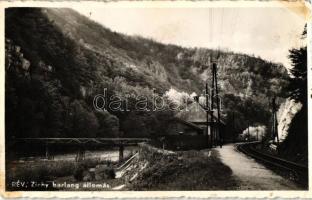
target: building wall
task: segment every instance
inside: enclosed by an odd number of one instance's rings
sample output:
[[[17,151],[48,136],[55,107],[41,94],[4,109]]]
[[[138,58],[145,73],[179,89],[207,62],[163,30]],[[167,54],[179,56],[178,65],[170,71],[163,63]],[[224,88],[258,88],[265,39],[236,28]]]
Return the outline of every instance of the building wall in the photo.
[[[168,131],[168,135],[164,136],[162,141],[159,142],[161,147],[165,146],[165,149],[176,150],[202,149],[207,148],[212,145],[218,145],[220,140],[218,135],[211,136],[210,131],[210,126],[213,124],[209,124],[209,128],[207,130],[207,124],[202,122],[192,122],[203,130],[199,130],[194,127],[188,125],[178,121],[173,121],[169,126]],[[224,125],[220,125],[220,130],[223,137],[223,143],[229,142],[227,136],[226,131]],[[213,128],[217,128],[215,123]]]
[[[223,137],[223,142],[226,143],[233,142],[233,134],[231,128],[232,127],[227,127],[226,125],[222,124],[220,126],[220,130]],[[206,122],[191,122],[193,123],[202,128],[203,128],[204,132],[205,135],[210,134],[210,129],[211,123],[210,125],[208,129],[207,130],[207,126]],[[215,124],[214,124],[215,126],[217,125]],[[207,132],[208,130],[208,134]]]
[[[168,135],[170,136],[165,136],[164,145],[165,149],[174,150],[189,150],[194,149],[198,150],[208,148],[208,137],[205,135],[198,135],[194,136],[188,135]]]
[[[203,134],[201,130],[198,130],[192,127],[188,126],[187,125],[180,122],[172,122],[169,126],[168,131],[168,135],[190,135],[192,136],[199,135]]]

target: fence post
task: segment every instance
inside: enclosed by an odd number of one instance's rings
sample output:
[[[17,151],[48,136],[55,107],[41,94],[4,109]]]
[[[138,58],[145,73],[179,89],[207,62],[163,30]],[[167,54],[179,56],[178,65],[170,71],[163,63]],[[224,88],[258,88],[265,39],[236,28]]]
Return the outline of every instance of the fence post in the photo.
[[[119,161],[122,161],[124,157],[124,148],[123,144],[120,144],[119,147]]]
[[[48,144],[46,141],[45,146],[45,155],[46,159],[49,159],[49,153]]]

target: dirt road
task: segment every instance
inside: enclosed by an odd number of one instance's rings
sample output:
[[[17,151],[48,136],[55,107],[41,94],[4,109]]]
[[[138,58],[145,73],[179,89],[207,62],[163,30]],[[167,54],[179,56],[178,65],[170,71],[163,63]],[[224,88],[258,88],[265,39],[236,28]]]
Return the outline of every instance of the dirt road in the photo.
[[[241,190],[300,190],[300,188],[290,181],[280,176],[268,169],[264,166],[253,159],[240,152],[239,153],[233,145],[226,145],[221,148],[216,149],[219,153],[221,160],[224,164],[228,166],[232,169],[234,178],[238,181]]]

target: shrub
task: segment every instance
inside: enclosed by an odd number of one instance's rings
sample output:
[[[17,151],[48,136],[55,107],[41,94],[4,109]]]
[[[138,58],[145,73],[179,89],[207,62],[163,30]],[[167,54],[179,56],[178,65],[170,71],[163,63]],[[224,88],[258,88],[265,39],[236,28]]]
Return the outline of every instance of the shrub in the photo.
[[[115,175],[115,170],[114,169],[110,167],[111,168],[106,168],[108,169],[104,172],[106,173],[108,178],[113,179],[115,178],[116,174]]]
[[[76,165],[72,163],[74,162],[68,161],[59,161],[55,162],[51,162],[48,166],[48,173],[53,176],[56,177],[60,177],[67,176],[71,175],[76,168]]]
[[[74,178],[79,181],[82,181],[83,179],[83,173],[85,169],[85,167],[81,164],[80,163],[76,169],[75,168],[74,174]]]
[[[95,176],[96,180],[97,180],[114,179],[115,177],[115,172],[113,168],[109,166],[105,165],[98,165],[95,170]]]

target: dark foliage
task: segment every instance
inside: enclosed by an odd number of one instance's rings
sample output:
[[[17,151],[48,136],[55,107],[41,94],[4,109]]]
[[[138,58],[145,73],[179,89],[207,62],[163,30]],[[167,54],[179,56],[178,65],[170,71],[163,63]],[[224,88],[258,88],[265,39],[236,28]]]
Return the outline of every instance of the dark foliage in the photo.
[[[289,129],[287,137],[280,147],[280,154],[285,157],[292,160],[306,164],[308,164],[308,117],[307,113],[308,109],[307,100],[307,46],[296,49],[290,49],[289,59],[291,60],[292,66],[291,72],[292,76],[289,81],[289,83],[286,88],[288,96],[296,101],[301,103],[302,107],[300,111],[296,114],[291,123]],[[306,37],[306,25],[302,35],[304,40]]]
[[[295,116],[293,119],[291,124],[289,128],[289,133],[287,137],[284,142],[283,142],[279,148],[280,150],[280,154],[284,157],[290,160],[292,160],[296,162],[302,163],[307,165],[308,163],[308,142],[307,111],[307,107],[303,107]]]
[[[292,78],[290,78],[289,83],[287,89],[290,93],[288,94],[291,98],[295,100],[303,103],[306,104],[307,100],[307,47],[302,47],[298,49],[292,49],[288,52],[290,52],[289,59],[291,60],[293,68],[291,70]]]
[[[82,181],[83,177],[83,174],[85,170],[84,166],[80,165],[74,170],[74,175],[73,173],[74,178],[78,181]]]

